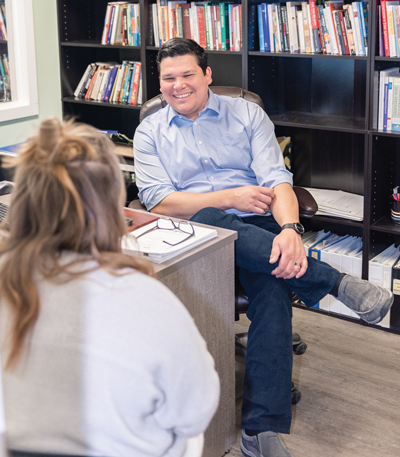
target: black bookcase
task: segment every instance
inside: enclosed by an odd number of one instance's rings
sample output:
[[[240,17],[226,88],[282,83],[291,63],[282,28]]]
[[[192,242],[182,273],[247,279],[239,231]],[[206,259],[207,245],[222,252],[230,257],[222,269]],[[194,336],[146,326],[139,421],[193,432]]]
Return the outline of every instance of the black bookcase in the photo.
[[[266,53],[259,51],[257,28],[254,50],[248,51],[248,18],[251,5],[259,3],[252,0],[242,0],[243,51],[239,52],[223,51],[207,51],[215,85],[236,85],[255,92],[262,97],[267,112],[275,126],[277,136],[292,136],[292,169],[296,185],[342,190],[364,195],[364,219],[362,223],[319,216],[303,221],[307,229],[328,229],[340,234],[363,236],[363,277],[368,278],[368,260],[394,242],[400,245],[400,227],[392,223],[390,217],[391,189],[400,183],[400,134],[379,131],[373,127],[374,95],[378,89],[374,80],[375,72],[394,66],[400,66],[400,59],[378,57],[377,26],[377,0],[371,0],[368,5],[368,56],[343,56],[316,54]],[[141,60],[145,101],[159,93],[158,75],[155,60],[158,48],[150,44],[150,4],[156,1],[140,0],[141,42],[140,47],[112,46],[100,46],[107,0],[58,0],[63,115],[73,115],[100,128],[116,129],[132,137],[139,120],[138,116],[140,107],[107,104],[74,99],[73,92],[88,64],[97,61]]]

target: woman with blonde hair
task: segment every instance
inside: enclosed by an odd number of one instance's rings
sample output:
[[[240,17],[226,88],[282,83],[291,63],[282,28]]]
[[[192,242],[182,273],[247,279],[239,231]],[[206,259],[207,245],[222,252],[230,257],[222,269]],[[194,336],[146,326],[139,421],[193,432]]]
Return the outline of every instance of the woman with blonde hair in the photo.
[[[7,218],[0,241],[0,333],[2,349],[5,414],[9,449],[41,453],[115,457],[130,456],[159,456],[180,457],[188,453],[188,439],[205,431],[216,409],[219,395],[219,381],[205,344],[188,312],[175,296],[152,276],[150,263],[121,253],[120,239],[127,232],[123,215],[124,185],[112,142],[93,127],[69,121],[63,124],[56,119],[46,119],[37,132],[24,144],[16,161],[15,185]]]

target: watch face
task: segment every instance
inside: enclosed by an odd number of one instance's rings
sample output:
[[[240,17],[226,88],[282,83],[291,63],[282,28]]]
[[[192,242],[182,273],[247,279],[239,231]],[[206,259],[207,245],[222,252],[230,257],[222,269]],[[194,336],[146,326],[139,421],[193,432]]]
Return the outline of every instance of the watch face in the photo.
[[[295,231],[296,229],[297,233],[302,234],[300,235],[304,234],[305,230],[303,225],[300,223],[295,223],[293,224],[295,227]]]

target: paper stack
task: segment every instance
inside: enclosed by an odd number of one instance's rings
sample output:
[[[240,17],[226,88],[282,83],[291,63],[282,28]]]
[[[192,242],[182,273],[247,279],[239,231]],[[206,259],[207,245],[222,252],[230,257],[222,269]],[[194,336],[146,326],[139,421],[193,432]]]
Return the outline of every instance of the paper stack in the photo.
[[[157,229],[149,232],[136,240],[136,236],[156,226],[157,222],[155,221],[140,228],[123,237],[121,241],[122,251],[127,254],[147,256],[152,261],[156,263],[162,263],[216,237],[217,237],[217,230],[209,228],[193,225],[194,231],[194,235],[181,243],[179,242],[188,235],[177,230],[167,230]],[[173,244],[180,243],[174,246],[169,245],[166,242]]]
[[[364,200],[363,196],[338,190],[333,190],[310,188],[304,188],[309,191],[316,201],[318,205],[318,210],[316,215],[320,215],[336,217],[357,221],[363,221],[363,208]]]

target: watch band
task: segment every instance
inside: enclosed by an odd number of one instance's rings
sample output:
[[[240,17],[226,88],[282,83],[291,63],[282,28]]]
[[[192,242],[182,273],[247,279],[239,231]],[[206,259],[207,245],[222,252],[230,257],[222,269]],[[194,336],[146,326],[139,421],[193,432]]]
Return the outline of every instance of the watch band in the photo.
[[[305,230],[302,224],[298,222],[294,222],[296,223],[289,223],[285,224],[281,227],[281,231],[288,228],[292,229],[297,233],[300,235],[303,235],[305,231]]]

